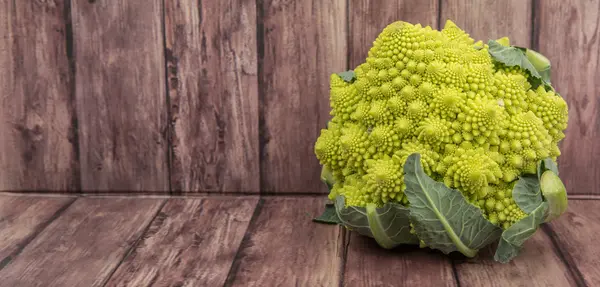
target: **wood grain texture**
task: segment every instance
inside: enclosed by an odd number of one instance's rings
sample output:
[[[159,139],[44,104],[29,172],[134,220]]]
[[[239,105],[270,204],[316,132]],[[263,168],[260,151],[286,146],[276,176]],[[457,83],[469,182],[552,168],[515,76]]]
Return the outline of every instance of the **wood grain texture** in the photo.
[[[21,191],[71,191],[77,189],[78,183],[76,147],[77,143],[76,132],[72,126],[75,116],[71,85],[73,77],[70,67],[67,49],[68,27],[68,1],[58,0],[54,1],[0,1],[0,129],[2,136],[0,143],[0,190]]]
[[[338,286],[342,265],[342,257],[343,231],[337,226],[318,224],[311,221],[315,217],[323,210],[326,199],[318,198],[299,198],[271,197],[262,199],[263,202],[258,205],[255,217],[250,224],[247,237],[245,237],[227,280],[226,286]]]
[[[354,232],[350,232],[350,240],[347,249],[347,256],[344,275],[344,286],[385,286],[389,287],[394,286],[457,286],[454,278],[451,261],[441,253],[432,251],[428,249],[421,249],[417,246],[400,247],[391,251],[379,247],[374,239],[359,235]]]
[[[480,287],[487,286],[538,286],[542,287],[549,286],[563,287],[570,286],[578,286],[568,270],[570,268],[563,262],[555,249],[551,240],[542,230],[538,230],[534,236],[525,242],[524,246],[517,257],[507,264],[503,264],[496,262],[493,258],[496,246],[494,245],[488,247],[480,250],[478,257],[472,259],[457,261],[455,263],[458,278],[461,287],[474,286]]]
[[[447,20],[451,20],[468,33],[476,40],[481,40],[486,43],[491,39],[496,39],[507,36],[510,40],[512,45],[516,45],[526,47],[531,47],[532,20],[532,0],[505,0],[501,1],[487,0],[442,0],[440,25],[442,29]]]
[[[346,44],[346,0],[323,1],[262,0],[258,2],[259,17],[259,33],[262,37],[259,50],[259,81],[261,101],[260,105],[261,139],[261,190],[268,192],[326,192],[326,187],[320,180],[321,167],[314,153],[314,143],[329,119],[329,80],[332,73],[344,71],[347,67]]]
[[[102,286],[116,267],[130,247],[141,235],[165,200],[147,199],[87,198],[80,198],[67,209],[59,218],[54,221],[29,244],[16,259],[0,271],[0,286]]]
[[[404,0],[400,1],[394,0],[367,0],[365,1],[348,1],[349,5],[349,32],[348,32],[350,68],[354,68],[365,61],[368,54],[368,50],[372,47],[374,41],[387,25],[397,21],[402,21],[414,24],[420,23],[423,26],[430,26],[436,30],[438,26],[438,0]]]
[[[137,247],[127,258],[111,278],[107,286],[222,286],[226,278],[253,213],[255,207],[257,203],[257,198],[208,198],[204,199],[172,199],[166,204],[142,239]]]
[[[536,22],[539,32],[537,40],[539,51],[549,58],[552,64],[552,84],[559,93],[566,98],[569,106],[569,121],[565,139],[561,143],[562,154],[559,158],[560,174],[569,194],[600,194],[600,121],[600,83],[598,76],[600,69],[600,1],[573,1],[545,0],[540,2],[537,8],[539,12]]]
[[[68,205],[75,199],[66,197],[58,198],[36,197],[4,196],[0,196],[0,269],[2,269],[4,264],[8,264],[16,255],[33,237]]]
[[[202,0],[165,1],[165,21],[171,125],[172,159],[171,183],[173,191],[182,192],[245,192],[260,193],[258,118],[258,94],[256,40],[256,6],[253,0],[228,0],[222,1]]]
[[[76,94],[79,129],[82,189],[88,192],[101,191],[105,192],[126,191],[168,192],[167,115],[164,56],[162,26],[162,5],[160,0],[138,1],[117,0],[113,1],[72,1],[72,8],[76,66]]]
[[[577,276],[581,277],[579,281],[584,281],[587,286],[596,286],[600,285],[600,249],[597,244],[600,231],[600,201],[594,200],[570,200],[567,212],[557,219],[551,222],[548,229],[562,250],[569,266]]]

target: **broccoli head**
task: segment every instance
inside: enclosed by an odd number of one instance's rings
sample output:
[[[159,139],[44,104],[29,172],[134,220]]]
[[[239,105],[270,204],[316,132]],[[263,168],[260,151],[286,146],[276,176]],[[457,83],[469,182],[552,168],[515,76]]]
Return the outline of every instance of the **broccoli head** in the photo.
[[[389,25],[380,33],[369,50],[365,62],[355,67],[351,80],[346,75],[332,74],[330,78],[330,93],[331,119],[316,141],[314,150],[319,162],[332,173],[333,183],[329,197],[333,200],[338,195],[344,195],[347,205],[364,206],[371,204],[378,206],[393,202],[408,206],[403,175],[403,166],[410,154],[419,153],[424,172],[433,179],[461,192],[468,201],[479,208],[489,221],[505,229],[526,215],[513,200],[512,191],[517,179],[526,174],[535,174],[538,162],[549,157],[555,161],[560,154],[558,144],[565,136],[568,118],[567,103],[547,85],[531,86],[531,72],[518,66],[510,66],[494,60],[487,45],[476,41],[449,20],[441,31],[397,21]],[[499,42],[508,46],[506,38]]]

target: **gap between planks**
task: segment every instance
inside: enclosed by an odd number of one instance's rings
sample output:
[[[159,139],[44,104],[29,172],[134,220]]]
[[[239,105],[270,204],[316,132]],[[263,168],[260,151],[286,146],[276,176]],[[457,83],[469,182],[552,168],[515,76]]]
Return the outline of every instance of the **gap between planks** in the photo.
[[[101,285],[102,287],[106,286],[115,273],[121,266],[123,263],[131,254],[138,246],[140,242],[144,237],[158,216],[161,212],[168,201],[169,200],[163,200],[156,212],[140,234],[138,238],[130,245],[120,260],[117,264],[106,277]]]
[[[121,198],[125,197],[146,198],[166,199],[171,198],[186,198],[225,197],[267,197],[321,197],[325,198],[327,195],[323,193],[314,193],[310,192],[300,193],[296,192],[284,193],[279,192],[257,193],[245,193],[229,192],[221,193],[205,192],[178,194],[158,193],[145,193],[141,192],[123,193],[56,193],[34,192],[22,192],[0,191],[0,196],[20,196],[43,197],[70,197],[77,198],[81,197],[92,198]],[[600,195],[594,194],[573,194],[568,196],[568,200],[600,200]]]

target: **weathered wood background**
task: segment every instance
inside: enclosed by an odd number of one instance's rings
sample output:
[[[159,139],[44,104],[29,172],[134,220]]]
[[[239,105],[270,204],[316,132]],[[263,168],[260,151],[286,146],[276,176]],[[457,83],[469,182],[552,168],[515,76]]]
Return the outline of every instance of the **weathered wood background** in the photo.
[[[561,172],[570,194],[600,194],[600,138],[600,0],[426,0],[304,1],[282,0],[121,0],[107,1],[80,0],[0,0],[0,191],[186,193],[191,192],[242,193],[318,193],[326,191],[319,180],[320,167],[313,153],[313,143],[328,119],[328,80],[330,74],[351,68],[360,63],[377,34],[390,22],[401,20],[439,28],[449,18],[476,38],[486,40],[508,35],[516,44],[537,49],[549,57],[554,66],[553,83],[570,104],[570,121],[566,140],[562,142]]]

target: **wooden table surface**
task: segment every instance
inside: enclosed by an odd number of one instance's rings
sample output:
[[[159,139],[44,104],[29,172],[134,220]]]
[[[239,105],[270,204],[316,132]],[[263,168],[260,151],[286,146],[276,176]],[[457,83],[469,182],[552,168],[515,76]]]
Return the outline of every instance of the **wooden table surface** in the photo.
[[[473,259],[412,247],[399,248],[391,252],[384,251],[371,240],[346,231],[338,226],[317,224],[311,221],[322,209],[326,198],[307,196],[285,197],[226,196],[182,197],[56,196],[0,194],[0,286],[303,286],[600,286],[600,246],[596,241],[600,233],[600,201],[588,199],[570,199],[568,212],[556,221],[546,225],[527,243],[519,256],[507,265],[493,262],[491,248],[483,250]]]

